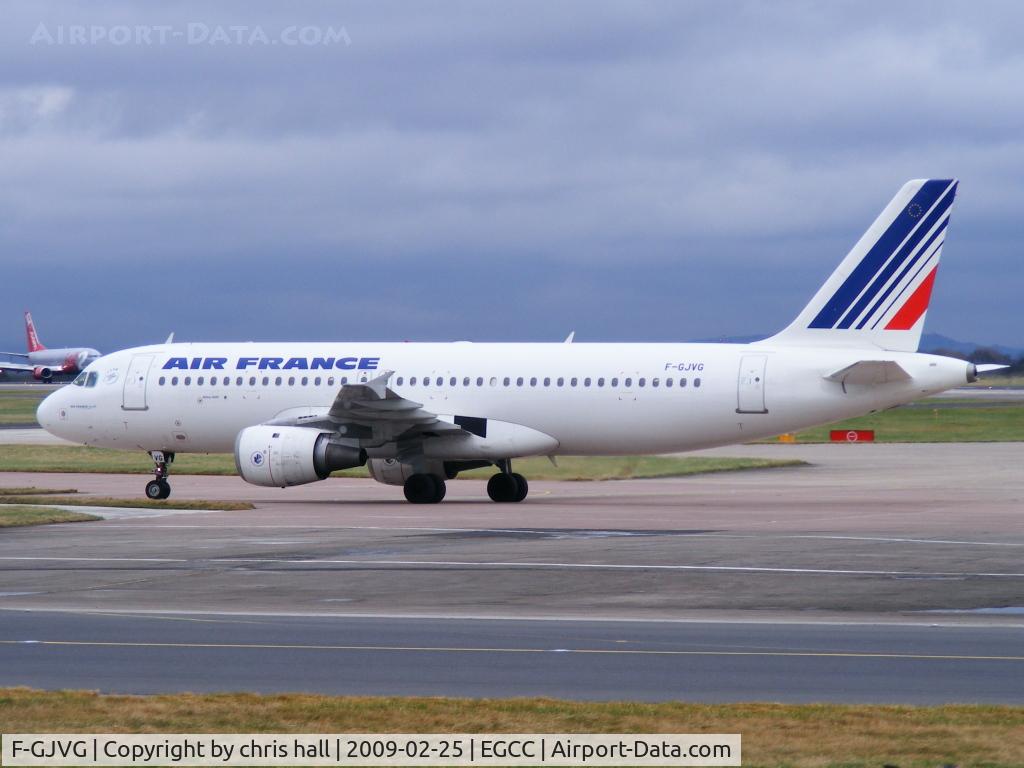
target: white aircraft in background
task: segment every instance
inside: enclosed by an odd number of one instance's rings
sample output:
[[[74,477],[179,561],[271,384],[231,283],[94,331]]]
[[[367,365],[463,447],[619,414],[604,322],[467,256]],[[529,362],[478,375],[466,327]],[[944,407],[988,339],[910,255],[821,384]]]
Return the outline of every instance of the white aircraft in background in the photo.
[[[100,357],[100,352],[94,349],[81,347],[47,349],[39,340],[30,312],[25,311],[24,315],[27,343],[27,353],[0,353],[9,356],[24,359],[25,363],[10,361],[0,361],[0,372],[9,371],[31,372],[36,380],[50,382],[55,374],[75,374],[85,369],[89,363]]]
[[[747,441],[882,410],[973,381],[983,368],[958,359],[916,353],[957,186],[956,180],[915,180],[904,185],[792,324],[771,338],[753,344],[276,343],[166,344],[129,349],[97,359],[72,384],[48,396],[38,408],[38,422],[53,435],[95,446],[146,451],[154,458],[156,478],[145,487],[149,498],[168,497],[167,469],[177,452],[233,452],[239,474],[253,485],[286,487],[321,480],[334,471],[367,464],[376,481],[402,486],[411,503],[437,503],[445,496],[445,481],[470,468],[493,465],[499,470],[486,485],[495,502],[519,502],[527,496],[527,479],[512,471],[512,459],[525,456],[624,454],[677,452]]]

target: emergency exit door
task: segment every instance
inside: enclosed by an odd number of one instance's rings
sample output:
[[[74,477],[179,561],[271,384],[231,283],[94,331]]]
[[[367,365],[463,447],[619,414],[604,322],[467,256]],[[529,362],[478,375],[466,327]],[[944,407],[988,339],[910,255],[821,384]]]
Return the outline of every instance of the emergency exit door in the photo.
[[[122,409],[127,410],[147,410],[146,391],[148,372],[154,357],[153,355],[137,355],[132,358],[124,379]]]
[[[738,400],[737,413],[750,413],[763,414],[767,413],[765,394],[765,375],[767,359],[767,355],[746,355],[741,358],[738,379]]]

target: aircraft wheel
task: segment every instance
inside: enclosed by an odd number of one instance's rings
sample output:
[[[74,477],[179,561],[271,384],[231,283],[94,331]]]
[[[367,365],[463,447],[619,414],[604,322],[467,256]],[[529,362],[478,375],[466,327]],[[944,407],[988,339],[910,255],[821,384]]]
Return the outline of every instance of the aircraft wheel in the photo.
[[[169,483],[163,480],[153,480],[148,482],[145,489],[146,497],[152,500],[159,500],[168,498],[171,490]]]
[[[417,504],[438,503],[445,497],[446,487],[444,481],[429,474],[418,473],[409,477],[404,484],[404,493],[407,500],[411,503]]]
[[[492,501],[499,503],[515,502],[519,491],[519,485],[515,479],[514,475],[503,473],[494,474],[489,480],[487,486],[487,492]]]
[[[517,488],[515,496],[512,499],[513,502],[521,502],[527,497],[529,488],[527,479],[523,475],[516,473],[512,473],[511,476],[515,481]]]

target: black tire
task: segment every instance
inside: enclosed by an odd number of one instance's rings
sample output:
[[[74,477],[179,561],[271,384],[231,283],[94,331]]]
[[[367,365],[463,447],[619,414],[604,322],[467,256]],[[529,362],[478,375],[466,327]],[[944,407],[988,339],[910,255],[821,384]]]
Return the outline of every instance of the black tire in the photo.
[[[432,476],[435,484],[435,494],[433,499],[433,503],[438,503],[442,501],[446,494],[446,484],[444,480],[436,476]]]
[[[166,499],[170,496],[171,492],[171,488],[169,484],[166,480],[160,480],[159,483],[161,487],[161,492],[160,499]]]
[[[437,503],[443,499],[446,491],[446,487],[444,481],[429,474],[423,473],[418,473],[411,476],[405,481],[403,490],[406,498],[410,503],[418,504]]]
[[[164,494],[164,485],[167,485],[161,481],[153,480],[146,484],[145,493],[148,499],[155,500],[166,498]],[[167,493],[169,496],[169,486],[167,486]]]
[[[499,473],[492,476],[489,480],[487,486],[487,492],[492,501],[499,503],[504,503],[513,502],[518,492],[518,484],[512,475],[503,473]]]
[[[527,497],[529,489],[528,481],[523,475],[516,473],[512,473],[511,476],[515,481],[517,487],[515,496],[513,497],[512,501],[517,503],[523,501]]]

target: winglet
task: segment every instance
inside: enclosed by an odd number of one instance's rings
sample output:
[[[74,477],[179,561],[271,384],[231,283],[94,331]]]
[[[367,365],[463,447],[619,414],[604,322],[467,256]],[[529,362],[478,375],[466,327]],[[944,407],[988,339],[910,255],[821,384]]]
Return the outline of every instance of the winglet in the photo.
[[[165,344],[172,344],[174,341],[174,337],[175,333],[172,331],[167,338],[165,342]]]
[[[395,371],[385,371],[376,377],[362,384],[371,391],[380,399],[385,399],[387,393],[388,383]]]
[[[564,343],[569,344],[573,343],[575,332],[574,330],[569,333],[569,334],[564,341]]]

